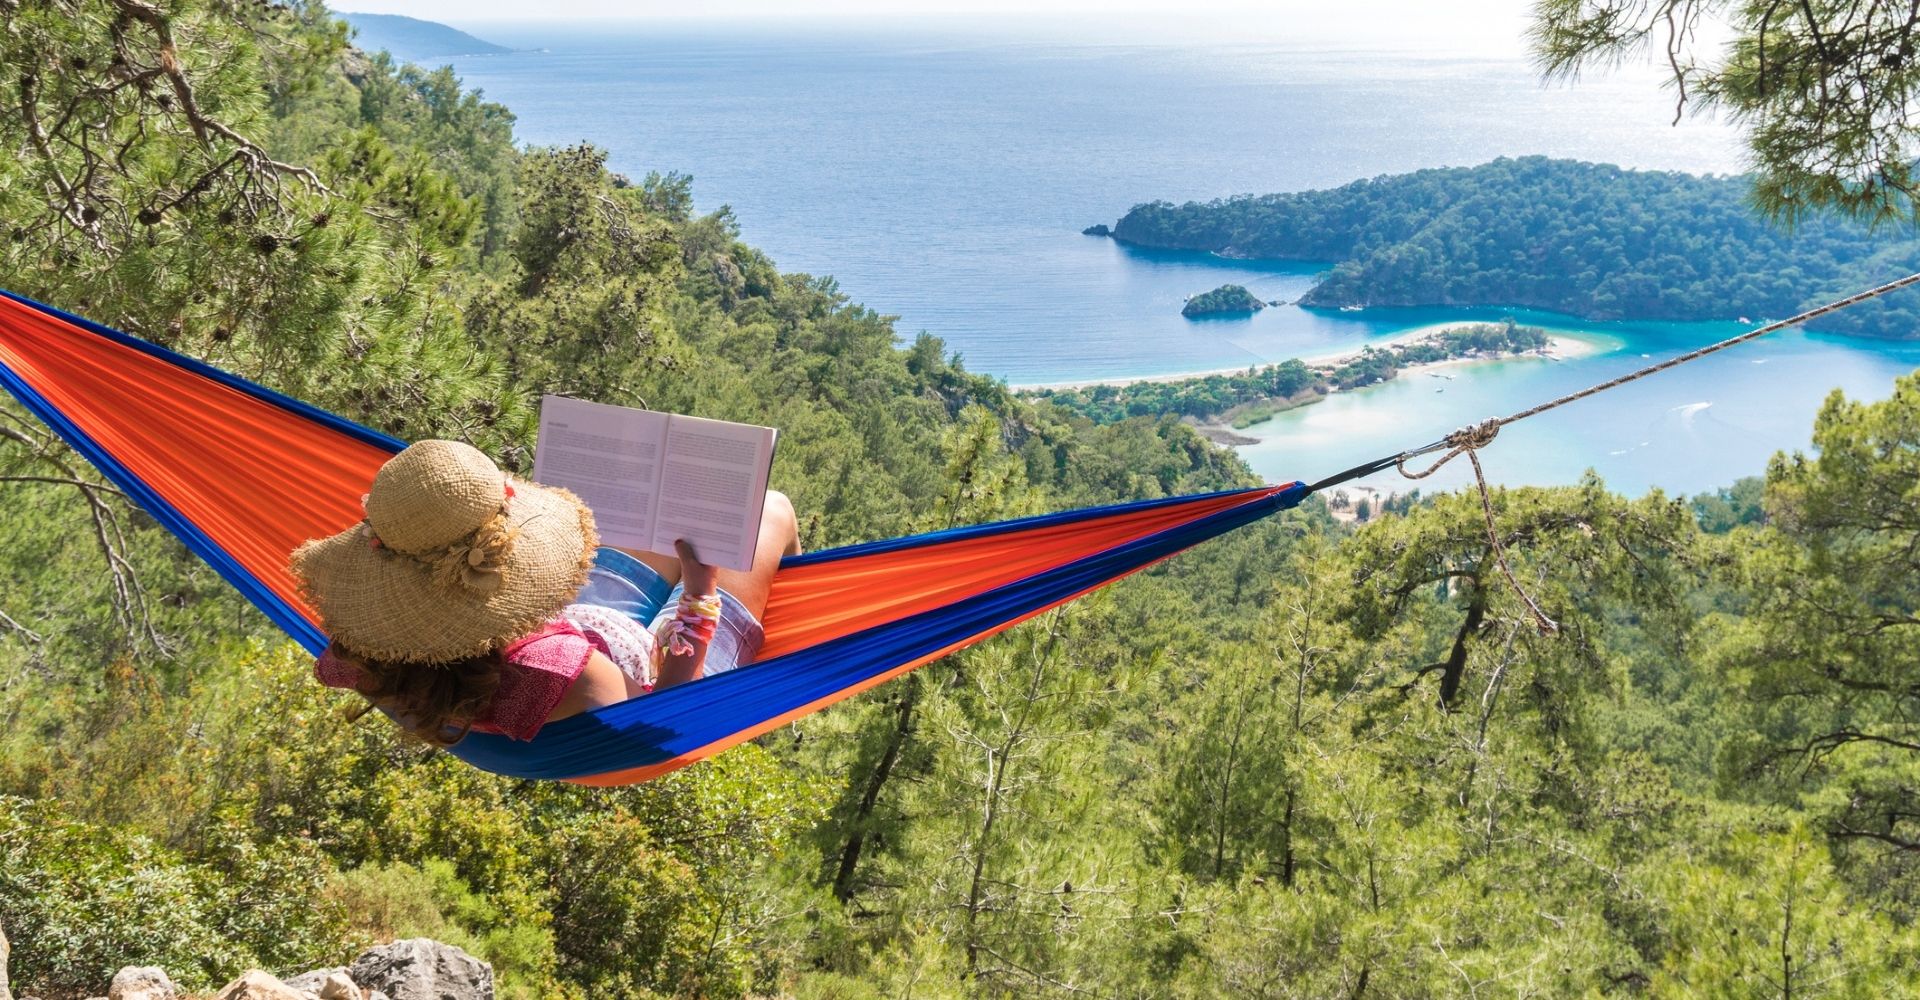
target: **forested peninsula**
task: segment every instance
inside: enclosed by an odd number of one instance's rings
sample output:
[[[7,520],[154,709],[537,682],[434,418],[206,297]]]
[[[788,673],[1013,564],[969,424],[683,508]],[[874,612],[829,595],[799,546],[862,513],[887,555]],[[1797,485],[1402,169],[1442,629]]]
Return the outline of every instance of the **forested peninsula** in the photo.
[[[1114,238],[1139,247],[1204,251],[1237,258],[1326,262],[1331,268],[1300,301],[1305,306],[1488,306],[1541,309],[1597,320],[1725,320],[1779,318],[1920,269],[1920,248],[1910,227],[1894,223],[1873,231],[1864,224],[1816,214],[1801,219],[1790,230],[1759,217],[1749,205],[1750,178],[1620,169],[1616,166],[1537,157],[1371,178],[1331,189],[1176,204],[1162,201],[1136,205],[1111,229]],[[1813,329],[1900,340],[1920,337],[1920,292],[1907,290],[1819,319]]]
[[[506,54],[513,50],[440,23],[393,14],[341,13],[339,17],[353,28],[355,45],[369,51],[386,51],[399,59],[428,63],[456,56]]]
[[[1551,340],[1546,331],[1509,322],[1464,324],[1405,342],[1366,347],[1350,356],[1311,365],[1297,358],[1276,364],[1250,367],[1244,372],[1223,372],[1185,378],[1151,379],[1121,384],[1101,383],[1070,388],[1037,388],[1026,393],[1102,425],[1140,417],[1178,416],[1203,423],[1222,422],[1241,429],[1285,409],[1317,401],[1334,391],[1360,388],[1395,378],[1408,367],[1465,359],[1490,359],[1546,350]]]
[[[0,398],[0,932],[0,994],[66,1000],[102,996],[120,966],[158,966],[202,996],[252,967],[278,974],[343,966],[379,942],[432,936],[486,961],[505,1000],[879,1000],[890,997],[1163,1000],[1320,997],[1911,996],[1920,961],[1920,737],[1913,720],[1920,377],[1878,403],[1831,399],[1811,431],[1817,451],[1784,457],[1716,497],[1622,497],[1598,481],[1388,504],[1357,530],[1311,499],[691,767],[624,789],[499,779],[409,738],[355,695],[316,684],[312,658],[23,407]],[[0,2],[0,219],[0,286],[190,355],[395,436],[463,439],[526,474],[543,392],[780,426],[772,484],[792,496],[808,550],[1075,508],[1256,485],[1244,464],[1171,415],[1096,420],[1016,395],[820,276],[790,273],[742,239],[731,212],[695,212],[690,179],[659,163],[618,171],[592,146],[522,147],[510,111],[437,72],[350,50],[345,26],[316,4]],[[1536,629],[1505,569],[1560,627]],[[237,427],[233,447],[274,447]]]

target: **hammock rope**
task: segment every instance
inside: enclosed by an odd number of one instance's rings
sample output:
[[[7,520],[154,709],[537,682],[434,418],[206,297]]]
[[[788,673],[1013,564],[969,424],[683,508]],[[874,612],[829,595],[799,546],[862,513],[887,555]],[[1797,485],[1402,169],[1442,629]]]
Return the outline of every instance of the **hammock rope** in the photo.
[[[1557,633],[1560,626],[1543,611],[1537,602],[1518,581],[1507,560],[1504,546],[1498,535],[1491,497],[1477,451],[1491,443],[1498,435],[1500,424],[1497,420],[1489,420],[1455,432],[1446,439],[1454,448],[1420,472],[1408,470],[1404,457],[1396,462],[1397,469],[1406,478],[1416,480],[1430,476],[1455,457],[1465,453],[1472,466],[1485,520],[1490,549],[1502,574],[1511,588],[1526,606],[1538,631],[1545,636]]]

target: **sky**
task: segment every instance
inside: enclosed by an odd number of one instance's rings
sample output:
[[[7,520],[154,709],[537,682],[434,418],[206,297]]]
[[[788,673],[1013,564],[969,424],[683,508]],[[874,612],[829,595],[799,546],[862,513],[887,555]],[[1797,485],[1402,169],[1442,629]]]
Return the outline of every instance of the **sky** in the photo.
[[[1078,21],[1098,26],[1104,34],[1124,34],[1134,28],[1144,36],[1211,37],[1370,45],[1407,45],[1520,56],[1524,51],[1523,31],[1532,0],[1131,0],[693,0],[544,0],[532,6],[523,0],[333,0],[337,10],[400,14],[471,28],[502,21],[747,19],[957,17],[989,18],[1014,28],[1021,21]]]

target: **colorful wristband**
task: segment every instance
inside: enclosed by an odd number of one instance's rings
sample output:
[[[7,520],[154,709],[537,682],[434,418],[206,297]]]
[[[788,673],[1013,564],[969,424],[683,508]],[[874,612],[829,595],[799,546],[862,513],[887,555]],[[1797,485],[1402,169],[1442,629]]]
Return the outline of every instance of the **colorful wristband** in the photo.
[[[678,603],[675,615],[656,626],[656,654],[691,655],[696,652],[695,641],[710,642],[715,632],[722,605],[718,594],[699,596],[684,592]]]

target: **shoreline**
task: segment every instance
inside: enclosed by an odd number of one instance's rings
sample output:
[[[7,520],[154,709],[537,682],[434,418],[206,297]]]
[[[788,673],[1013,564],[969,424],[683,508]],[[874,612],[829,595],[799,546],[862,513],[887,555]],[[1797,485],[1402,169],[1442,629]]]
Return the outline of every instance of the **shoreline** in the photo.
[[[1410,364],[1400,368],[1394,379],[1421,373],[1438,374],[1438,370],[1460,366],[1529,359],[1560,361],[1590,356],[1601,352],[1604,348],[1597,338],[1581,336],[1565,331],[1548,331],[1548,345],[1544,349],[1516,354],[1462,357]],[[1234,447],[1256,444],[1266,440],[1245,432],[1288,411],[1322,401],[1338,393],[1364,391],[1382,384],[1377,382],[1348,389],[1334,388],[1307,398],[1294,400],[1274,408],[1263,417],[1244,427],[1235,427],[1229,419],[1193,423],[1197,431],[1214,443]],[[1432,324],[1395,336],[1395,340],[1409,336],[1424,337],[1461,324]]]
[[[1244,374],[1249,370],[1280,364],[1289,359],[1275,361],[1254,361],[1244,365],[1181,373],[1009,385],[1013,392],[1030,392],[1042,390],[1068,391],[1098,386],[1122,387],[1142,383],[1169,383],[1201,379],[1211,376]],[[1490,358],[1459,358],[1409,365],[1402,369],[1402,374],[1446,365],[1530,357],[1564,360],[1588,356],[1600,352],[1599,335],[1559,329],[1546,329],[1550,341],[1545,351]],[[1309,366],[1340,365],[1359,357],[1368,349],[1383,349],[1421,340],[1452,329],[1481,325],[1485,321],[1449,321],[1416,327],[1351,348],[1337,348],[1314,354],[1297,356],[1297,360]]]

